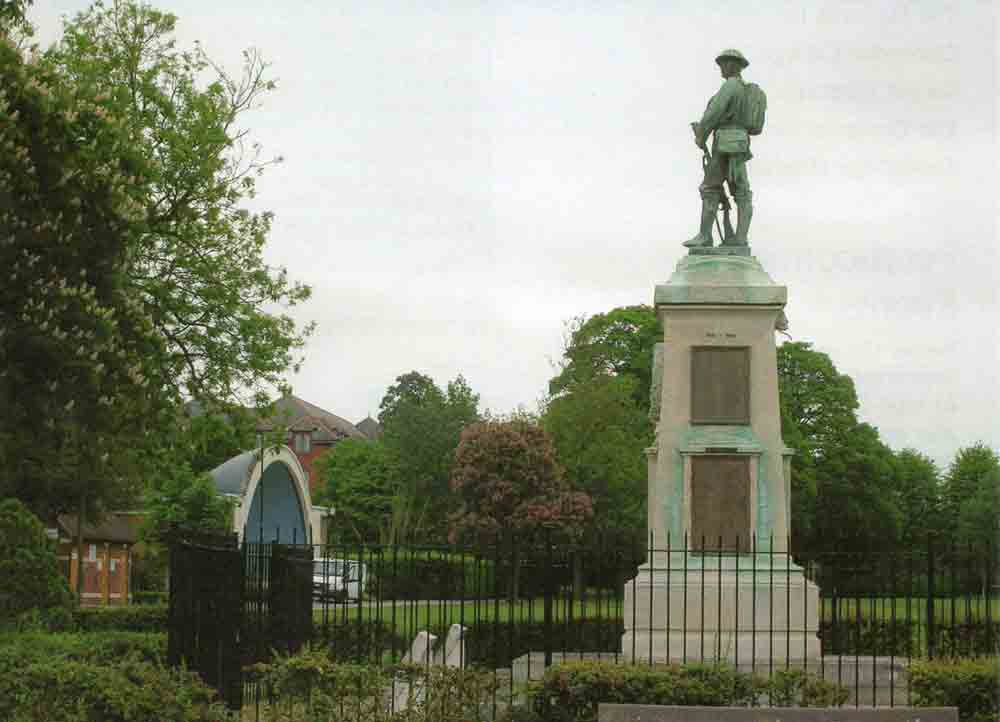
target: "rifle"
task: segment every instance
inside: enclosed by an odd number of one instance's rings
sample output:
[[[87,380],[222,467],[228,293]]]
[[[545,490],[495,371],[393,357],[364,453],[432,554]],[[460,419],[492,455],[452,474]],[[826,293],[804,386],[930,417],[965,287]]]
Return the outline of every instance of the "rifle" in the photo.
[[[717,231],[723,244],[729,244],[735,237],[735,232],[730,217],[731,206],[724,188],[722,190],[719,204],[723,212],[723,220],[721,228],[717,216],[715,223]],[[707,144],[703,143],[701,147],[703,151],[703,171],[707,172],[708,167],[711,162],[711,155],[707,147]],[[698,134],[698,123],[694,121],[690,124],[697,140]]]
[[[723,245],[731,243],[735,237],[735,232],[730,219],[731,205],[724,188],[721,194],[720,203],[723,213],[723,222],[724,234],[722,240]],[[718,226],[718,219],[715,224]],[[719,235],[722,235],[721,230]]]

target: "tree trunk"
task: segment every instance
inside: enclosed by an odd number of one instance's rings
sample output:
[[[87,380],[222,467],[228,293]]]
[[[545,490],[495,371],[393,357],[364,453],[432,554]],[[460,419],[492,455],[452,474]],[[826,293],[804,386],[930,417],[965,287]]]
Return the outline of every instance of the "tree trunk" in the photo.
[[[512,545],[511,556],[511,566],[510,589],[511,599],[515,600],[519,599],[519,583],[521,567],[519,550],[515,541]]]
[[[573,554],[573,580],[572,597],[574,600],[582,602],[583,596],[583,572],[582,555],[580,550],[576,550]]]
[[[83,606],[84,572],[83,559],[83,528],[85,515],[86,497],[86,491],[82,491],[80,498],[80,502],[78,511],[76,540],[77,552],[77,586],[76,593],[79,606]]]

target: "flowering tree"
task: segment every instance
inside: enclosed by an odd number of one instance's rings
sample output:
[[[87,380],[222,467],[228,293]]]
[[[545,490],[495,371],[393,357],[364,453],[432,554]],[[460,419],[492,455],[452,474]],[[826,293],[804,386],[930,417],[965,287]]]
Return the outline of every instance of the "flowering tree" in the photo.
[[[32,55],[25,56],[0,26],[0,275],[0,409],[0,496],[18,496],[40,514],[79,509],[79,492],[86,488],[91,499],[125,494],[151,424],[165,408],[163,369],[152,361],[162,353],[162,344],[142,303],[128,293],[122,281],[121,268],[136,233],[135,215],[138,201],[131,178],[143,168],[117,131],[116,120],[96,94],[85,88],[63,93],[52,72]]]
[[[545,529],[575,535],[582,531],[583,524],[592,514],[591,498],[586,494],[570,489],[555,458],[554,447],[546,432],[536,424],[521,419],[503,422],[491,421],[474,424],[463,431],[454,459],[451,477],[451,488],[461,499],[461,509],[451,516],[450,540],[466,539],[480,543],[490,543],[502,535],[515,534],[520,536]],[[518,559],[514,559],[513,594],[517,596]]]
[[[186,52],[175,48],[174,17],[132,0],[116,0],[108,5],[98,3],[66,24],[63,38],[47,52],[25,51],[24,1],[0,11],[0,404],[0,495],[20,496],[38,514],[128,504],[170,444],[182,400],[193,397],[221,408],[251,402],[261,407],[283,380],[308,332],[278,310],[304,300],[310,291],[262,261],[271,217],[242,207],[254,193],[255,177],[269,164],[239,125],[240,116],[273,87],[259,54],[247,52],[242,76],[229,77],[196,48]]]
[[[474,424],[463,431],[454,459],[451,477],[451,488],[461,499],[461,509],[452,516],[450,539],[469,538],[487,542],[508,531],[527,532],[546,528],[574,534],[580,531],[583,523],[592,515],[591,499],[586,493],[571,491],[556,460],[551,439],[540,426],[526,421],[516,420],[503,422],[491,421]]]

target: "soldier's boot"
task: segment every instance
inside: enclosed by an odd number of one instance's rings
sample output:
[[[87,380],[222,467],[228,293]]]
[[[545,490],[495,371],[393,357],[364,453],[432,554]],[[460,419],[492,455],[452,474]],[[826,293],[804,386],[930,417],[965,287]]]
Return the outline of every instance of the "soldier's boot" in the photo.
[[[753,213],[753,208],[750,200],[737,200],[736,205],[738,213],[738,220],[736,233],[733,243],[734,245],[745,246],[748,242],[748,232]]]
[[[715,219],[719,201],[716,199],[704,198],[703,202],[699,232],[694,237],[683,243],[683,246],[690,248],[699,247],[713,247],[712,229],[712,225]]]

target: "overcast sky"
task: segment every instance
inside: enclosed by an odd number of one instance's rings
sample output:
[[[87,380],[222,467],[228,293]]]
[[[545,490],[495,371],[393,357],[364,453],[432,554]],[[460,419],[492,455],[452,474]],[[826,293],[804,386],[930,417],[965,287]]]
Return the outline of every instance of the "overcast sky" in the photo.
[[[443,383],[461,373],[493,412],[535,407],[561,354],[566,320],[630,304],[651,303],[655,284],[667,280],[698,223],[701,163],[688,126],[722,82],[713,59],[722,48],[737,47],[751,60],[743,78],[759,83],[768,94],[767,128],[755,142],[749,170],[755,205],[750,246],[775,281],[788,287],[789,333],[827,353],[856,383],[863,416],[893,448],[914,447],[946,466],[958,447],[982,440],[1000,449],[997,156],[997,13],[993,2],[628,2],[275,2],[259,0],[161,0],[156,5],[177,15],[182,46],[199,39],[213,58],[236,70],[242,49],[255,46],[269,59],[280,86],[245,122],[266,150],[287,160],[262,178],[256,204],[277,214],[266,258],[313,287],[314,295],[294,316],[320,324],[293,384],[296,394],[354,422],[376,411],[387,384],[413,368]],[[89,5],[81,0],[36,0],[31,16],[46,44],[58,36],[61,18]]]

